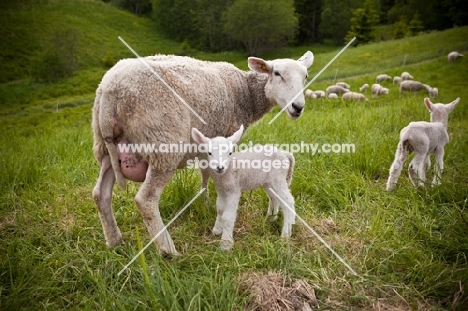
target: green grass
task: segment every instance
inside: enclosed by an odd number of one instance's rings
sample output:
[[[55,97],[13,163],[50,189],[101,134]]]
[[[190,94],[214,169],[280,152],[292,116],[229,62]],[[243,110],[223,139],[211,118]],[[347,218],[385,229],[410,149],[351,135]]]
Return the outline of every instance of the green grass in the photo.
[[[280,239],[281,221],[271,224],[266,221],[267,197],[260,189],[243,195],[235,230],[235,244],[232,252],[224,253],[219,250],[219,238],[210,234],[215,218],[215,190],[210,183],[211,200],[206,205],[200,197],[168,228],[182,257],[174,259],[163,258],[152,245],[121,276],[116,275],[150,239],[133,201],[139,185],[131,182],[126,191],[114,190],[113,207],[125,243],[110,250],[105,247],[100,221],[91,194],[100,169],[92,156],[91,110],[94,90],[104,70],[101,66],[84,68],[77,75],[54,84],[41,84],[22,79],[0,85],[0,119],[1,125],[0,174],[0,310],[70,309],[141,310],[243,310],[253,298],[239,289],[239,279],[252,272],[279,271],[292,278],[304,278],[315,287],[321,310],[372,310],[378,306],[392,310],[466,310],[468,298],[464,288],[468,282],[468,211],[468,147],[466,143],[468,110],[466,82],[467,58],[450,65],[442,54],[423,63],[389,68],[387,74],[394,75],[407,70],[419,80],[439,88],[440,97],[436,101],[447,103],[459,96],[462,100],[449,119],[450,142],[446,147],[443,184],[437,188],[416,189],[409,183],[406,167],[394,193],[385,192],[385,185],[401,128],[414,120],[429,120],[429,115],[423,103],[424,94],[399,96],[396,86],[389,83],[390,95],[372,99],[367,104],[324,99],[308,100],[305,114],[295,122],[282,115],[271,125],[267,124],[280,109],[275,109],[247,131],[243,142],[270,143],[355,143],[356,153],[320,154],[297,153],[295,170],[291,187],[298,214],[327,241],[360,276],[354,276],[298,221],[289,243]],[[348,50],[337,60],[336,65],[357,68],[360,75],[352,78],[336,77],[349,82],[353,91],[364,83],[373,83],[378,67],[374,66],[385,59],[419,51],[431,51],[436,36],[437,42],[455,43],[454,34],[461,35],[466,27],[398,41],[368,45]],[[200,179],[197,170],[180,170],[165,189],[160,204],[161,215],[166,223],[199,191]],[[85,7],[75,6],[72,12],[100,15],[95,6],[119,19],[127,13],[110,8],[99,1],[81,1]],[[335,55],[327,47],[319,47],[310,77]],[[313,46],[285,49],[283,57],[300,56],[307,47],[316,52]],[[105,28],[102,24],[94,30],[83,23],[92,38]],[[312,84],[311,89],[323,89],[331,82],[324,80]],[[127,53],[119,41],[111,48],[117,53]],[[61,2],[49,1],[48,6],[69,7]],[[225,55],[233,62],[246,56]],[[222,60],[224,55],[216,54],[212,58]]]

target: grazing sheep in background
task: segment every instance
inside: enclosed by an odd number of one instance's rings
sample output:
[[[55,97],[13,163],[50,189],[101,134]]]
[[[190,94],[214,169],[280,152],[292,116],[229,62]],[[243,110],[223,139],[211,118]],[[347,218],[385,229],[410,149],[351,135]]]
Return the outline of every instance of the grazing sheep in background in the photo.
[[[361,93],[364,92],[368,89],[369,85],[369,84],[366,83],[362,85],[359,89],[359,90]]]
[[[289,187],[291,183],[295,160],[293,154],[277,149],[273,145],[265,146],[257,145],[240,152],[233,152],[234,148],[242,136],[243,126],[229,138],[222,137],[208,138],[195,128],[192,129],[192,137],[195,142],[207,146],[209,169],[209,174],[213,181],[217,192],[217,199],[216,203],[217,215],[215,224],[212,231],[216,235],[222,234],[221,239],[221,250],[226,251],[233,247],[233,230],[237,215],[238,206],[242,191],[247,190],[252,190],[263,187],[269,197],[269,206],[267,215],[275,217],[278,212],[278,208],[281,204],[284,218],[282,232],[282,238],[290,238],[292,231],[292,226],[295,222],[294,199],[290,192]],[[275,193],[288,205],[286,206],[279,200]]]
[[[345,94],[343,93],[349,92],[349,89],[347,89],[341,86],[335,85],[331,85],[333,86],[329,86],[326,88],[326,92],[327,98],[330,93],[334,93],[338,95]]]
[[[316,98],[324,98],[326,96],[325,91],[321,90],[317,90],[313,92],[315,93],[314,94]]]
[[[335,93],[329,93],[328,96],[329,99],[335,99],[340,97]]]
[[[346,89],[350,89],[350,85],[344,82],[338,82],[334,85],[337,85],[342,87]]]
[[[303,90],[307,77],[307,68],[312,64],[314,57],[309,50],[299,60],[283,59],[268,61],[254,57],[248,57],[249,72],[243,71],[229,63],[201,61],[189,57],[157,55],[144,58],[146,65],[139,58],[121,60],[105,74],[97,90],[93,109],[92,122],[94,137],[93,153],[101,168],[97,183],[93,190],[93,197],[97,207],[108,247],[113,247],[123,240],[112,211],[112,189],[116,180],[120,188],[125,188],[127,179],[143,183],[134,199],[151,237],[159,236],[154,242],[162,253],[178,254],[168,231],[164,229],[164,224],[159,211],[159,200],[165,186],[171,179],[177,168],[184,168],[188,159],[201,155],[192,149],[169,153],[139,151],[135,152],[123,152],[118,146],[124,143],[162,145],[191,143],[191,128],[196,127],[213,137],[218,135],[229,136],[242,124],[246,127],[261,118],[276,105],[284,107],[295,97],[295,101],[284,111],[292,119],[296,119],[302,114],[305,103]],[[202,185],[206,186],[209,178],[206,171],[202,173]],[[182,103],[180,98],[184,98],[192,110]],[[193,112],[194,111],[205,120],[204,124]],[[177,93],[178,97],[169,89],[168,84]],[[145,65],[160,75],[153,74]]]
[[[459,53],[460,52],[454,51],[453,51],[449,53],[447,57],[448,57],[448,61],[450,62],[454,62],[457,58],[464,57],[464,55]]]
[[[413,76],[407,72],[402,72],[401,76],[402,80],[413,80]]]
[[[413,91],[414,93],[415,94],[421,90],[424,90],[429,91],[431,87],[429,85],[421,83],[421,82],[413,80],[406,80],[401,82],[399,90],[401,95],[403,93],[406,91]]]
[[[430,88],[428,92],[430,97],[433,98],[439,97],[438,96],[438,88],[434,87],[433,87],[431,88]]]
[[[308,98],[316,98],[316,96],[312,90],[308,89],[305,92],[305,97]]]
[[[390,77],[392,76],[390,76],[386,74],[379,74],[376,78],[376,82],[379,83],[389,80],[393,79]]]
[[[399,76],[395,76],[393,79],[393,84],[399,84],[401,83],[403,79],[400,77]]]
[[[430,122],[421,121],[417,122],[410,122],[408,126],[402,129],[400,133],[400,140],[395,155],[395,159],[390,168],[390,175],[387,182],[386,188],[389,192],[395,189],[404,164],[409,154],[414,151],[415,155],[409,166],[409,176],[414,187],[424,186],[426,170],[431,166],[430,158],[430,154],[434,153],[436,158],[436,163],[434,169],[435,173],[432,185],[440,185],[440,179],[443,169],[444,146],[448,143],[449,137],[447,132],[448,116],[451,111],[455,108],[461,98],[458,98],[449,104],[433,104],[429,98],[425,98],[424,103],[431,113]]]
[[[389,94],[389,89],[381,86],[380,84],[373,84],[371,88],[372,97],[378,97],[383,94]]]
[[[343,93],[342,99],[346,101],[350,101],[355,100],[364,101],[368,102],[369,101],[363,94],[355,92],[348,92],[344,94]]]

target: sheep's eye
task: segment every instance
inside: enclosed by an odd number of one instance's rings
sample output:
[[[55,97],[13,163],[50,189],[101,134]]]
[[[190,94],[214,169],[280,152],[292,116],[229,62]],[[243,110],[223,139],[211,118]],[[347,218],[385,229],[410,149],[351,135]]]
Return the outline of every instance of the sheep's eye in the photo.
[[[212,153],[213,152],[208,152],[208,156],[209,154],[211,157]]]
[[[230,157],[232,154],[232,152],[230,152],[229,155]]]
[[[281,74],[277,71],[274,72],[275,76],[281,77]]]

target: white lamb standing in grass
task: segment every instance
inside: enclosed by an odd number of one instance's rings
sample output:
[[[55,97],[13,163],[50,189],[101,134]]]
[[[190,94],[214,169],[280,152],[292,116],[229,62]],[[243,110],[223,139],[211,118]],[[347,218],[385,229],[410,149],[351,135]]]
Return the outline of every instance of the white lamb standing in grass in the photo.
[[[262,147],[260,152],[258,146],[239,152],[234,152],[234,147],[241,138],[243,131],[243,125],[233,135],[227,138],[223,137],[207,138],[197,128],[192,128],[192,137],[197,143],[206,147],[208,153],[209,173],[214,183],[217,194],[216,206],[217,210],[217,217],[212,231],[216,235],[222,234],[221,239],[221,248],[224,252],[233,248],[233,230],[237,215],[238,206],[242,191],[255,189],[263,187],[269,197],[269,205],[267,215],[272,216],[272,220],[276,219],[278,208],[281,204],[284,219],[281,237],[288,238],[292,235],[292,226],[295,222],[294,199],[289,190],[295,161],[294,157],[291,153],[280,150],[271,145]]]
[[[387,74],[379,74],[376,78],[376,82],[379,83],[393,79]]]
[[[401,84],[401,83],[403,79],[401,77],[397,76],[396,75],[393,79],[393,84]]]
[[[360,92],[362,93],[366,91],[369,87],[369,84],[366,83],[362,85],[359,89]]]
[[[329,99],[336,99],[340,97],[335,93],[329,93],[328,96]]]
[[[244,71],[227,62],[210,62],[182,56],[162,55],[121,60],[105,74],[97,89],[92,115],[92,126],[94,138],[93,153],[100,166],[100,173],[92,193],[100,218],[107,246],[112,247],[122,242],[122,236],[112,210],[112,199],[113,187],[116,181],[119,187],[125,189],[127,179],[142,183],[135,197],[135,202],[151,238],[156,237],[155,242],[161,253],[178,255],[170,234],[166,229],[159,211],[159,201],[165,187],[177,170],[187,166],[187,160],[206,155],[192,149],[168,153],[140,151],[126,151],[121,149],[122,144],[141,144],[157,146],[174,144],[181,145],[191,145],[191,127],[197,127],[211,137],[232,135],[242,124],[246,127],[259,120],[277,105],[283,108],[288,117],[293,120],[299,118],[303,112],[305,105],[303,90],[308,75],[307,68],[313,64],[314,56],[309,50],[299,59],[278,59],[269,61],[250,56],[247,61],[250,71]],[[202,172],[202,186],[206,188],[208,181],[208,172]]]
[[[424,185],[426,177],[425,174],[427,169],[431,166],[430,155],[434,153],[436,158],[435,171],[432,185],[435,186],[441,183],[441,176],[443,169],[444,146],[448,143],[449,137],[447,132],[448,116],[453,110],[459,102],[460,98],[458,98],[449,104],[433,104],[429,98],[425,98],[424,102],[431,114],[430,118],[430,122],[421,121],[417,122],[410,122],[408,126],[402,129],[400,133],[400,140],[395,155],[395,159],[390,168],[390,174],[387,183],[386,188],[389,192],[395,190],[398,179],[408,155],[414,151],[415,155],[409,166],[409,176],[412,183],[415,187]]]
[[[408,72],[402,72],[401,76],[402,80],[413,80],[413,76]]]
[[[461,57],[464,57],[464,55],[459,53],[460,52],[454,51],[453,51],[449,53],[447,57],[449,62],[453,62],[457,59]]]
[[[379,96],[384,94],[388,95],[389,93],[389,89],[381,86],[380,84],[373,84],[371,88],[372,97],[379,97]]]
[[[341,86],[346,89],[350,89],[350,85],[348,83],[344,82],[337,82],[336,85]]]
[[[325,98],[326,94],[325,91],[321,90],[318,90],[314,91],[314,94],[316,98]]]
[[[308,98],[316,98],[316,95],[313,93],[315,92],[309,89],[308,88],[305,92],[305,97]]]
[[[438,97],[438,88],[434,87],[431,87],[428,92],[429,92],[429,94],[430,98],[434,98]]]
[[[415,94],[421,90],[425,90],[429,92],[429,91],[431,88],[429,85],[421,83],[421,82],[413,80],[406,80],[401,82],[399,90],[400,92],[400,94],[402,94],[406,91],[413,91],[414,95]]]
[[[343,93],[342,99],[345,101],[351,101],[353,100],[364,101],[368,102],[369,101],[363,94],[355,92],[348,92],[344,94]]]
[[[326,88],[326,92],[327,98],[330,93],[334,93],[338,95],[340,95],[350,91],[350,90],[341,86],[337,85],[331,85]]]

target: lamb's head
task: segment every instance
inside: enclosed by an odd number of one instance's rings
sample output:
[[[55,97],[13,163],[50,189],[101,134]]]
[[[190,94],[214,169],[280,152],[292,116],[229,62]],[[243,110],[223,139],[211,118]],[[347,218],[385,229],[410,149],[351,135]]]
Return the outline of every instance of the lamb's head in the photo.
[[[424,98],[424,102],[427,108],[431,114],[430,117],[430,121],[433,122],[439,122],[443,123],[445,128],[447,128],[448,121],[448,117],[449,113],[453,111],[453,110],[459,102],[460,98],[459,97],[452,102],[448,104],[444,104],[440,103],[434,104],[431,102],[429,98]]]
[[[308,51],[299,60],[285,59],[278,59],[271,61],[266,61],[260,58],[252,57],[248,57],[248,65],[250,69],[259,73],[267,74],[269,77],[265,87],[265,94],[268,99],[278,105],[283,109],[287,106],[285,110],[288,116],[292,119],[296,119],[302,114],[305,104],[305,100],[303,92],[303,88],[307,81],[308,74],[307,69],[312,65],[314,58],[313,52]]]
[[[242,124],[241,127],[231,136],[226,138],[221,136],[213,138],[208,138],[203,135],[198,129],[192,127],[192,138],[201,146],[202,144],[208,155],[208,159],[209,167],[219,174],[224,174],[228,168],[231,160],[231,156],[234,150],[235,145],[238,143],[242,136],[244,128]]]

